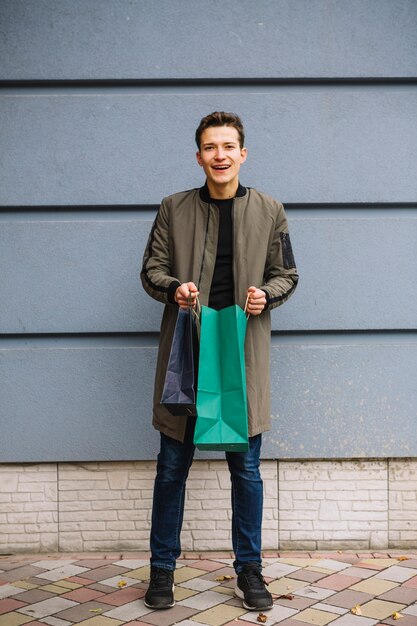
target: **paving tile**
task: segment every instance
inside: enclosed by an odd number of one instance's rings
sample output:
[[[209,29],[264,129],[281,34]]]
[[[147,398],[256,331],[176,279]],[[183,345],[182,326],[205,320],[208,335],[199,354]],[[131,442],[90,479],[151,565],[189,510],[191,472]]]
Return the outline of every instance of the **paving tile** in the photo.
[[[417,575],[417,570],[410,568],[406,568],[396,565],[397,566],[392,566],[382,571],[375,575],[375,578],[379,578],[392,581],[399,582],[404,582],[412,577]]]
[[[374,577],[355,584],[350,587],[353,591],[359,591],[377,596],[390,590],[399,585],[392,581],[382,580]]]
[[[213,587],[212,590],[222,594],[230,596],[234,596],[234,589],[224,586],[216,586],[218,587]]]
[[[198,591],[205,591],[214,587],[218,587],[219,586],[218,582],[204,579],[200,577],[199,578],[195,578],[185,581],[181,583],[181,587],[186,587],[184,588],[192,589]]]
[[[123,587],[127,587],[138,584],[138,580],[130,577],[126,575],[118,575],[107,579],[101,580],[100,583],[109,587],[114,588],[119,588],[119,583],[123,582],[124,583]]]
[[[60,595],[66,593],[68,590],[68,588],[63,587],[59,585],[49,584],[50,585],[45,585],[41,587],[38,588],[42,590],[49,592],[56,595],[56,594]]]
[[[76,583],[80,585],[88,585],[95,582],[93,579],[91,579],[84,577],[76,576],[72,576],[65,579],[69,581]]]
[[[402,611],[400,612],[401,616],[400,620],[396,620],[391,617],[384,620],[383,624],[385,625],[398,626],[399,623],[401,623],[401,626],[416,626],[417,622],[416,617],[411,615],[407,615]]]
[[[310,624],[314,624],[320,626],[325,626],[331,622],[335,620],[335,614],[330,613],[326,611],[322,611],[312,607],[307,609],[303,611],[297,615],[297,621],[304,622]]]
[[[194,596],[198,594],[199,592],[192,590],[184,588],[184,587],[177,586],[175,587],[174,596],[175,600],[178,602]]]
[[[407,587],[413,588],[417,588],[417,576],[415,576],[404,583],[404,586]]]
[[[386,559],[382,558],[378,559],[374,558],[364,559],[360,561],[355,565],[359,567],[363,566],[369,569],[381,570],[390,566],[398,563],[397,559],[388,558]]]
[[[105,617],[111,618],[124,621],[130,621],[136,619],[145,615],[151,612],[151,609],[145,606],[143,600],[137,600],[112,609],[105,611]]]
[[[200,576],[202,575],[202,571],[196,568],[186,566],[180,569],[175,571],[174,576],[174,580],[176,584],[178,584]]]
[[[0,616],[0,626],[20,626],[29,622],[33,620],[33,618],[20,614],[16,612],[12,612],[4,615]]]
[[[91,589],[83,588],[78,589],[67,592],[63,595],[61,597],[80,603],[88,602],[99,598],[106,595],[102,592]]]
[[[11,598],[6,598],[2,600],[0,600],[0,615],[4,614],[5,613],[11,612],[23,606],[27,603]]]
[[[340,560],[334,559],[323,559],[318,561],[315,565],[319,568],[323,568],[328,569],[335,571],[341,571],[347,568],[351,567],[351,562],[347,563]]]
[[[365,579],[371,577],[375,575],[375,570],[369,569],[364,568],[366,567],[359,567],[353,566],[343,571],[343,574],[347,576],[351,576],[357,578]]]
[[[378,624],[379,620],[369,618],[361,616],[357,616],[352,614],[347,614],[333,621],[331,626],[373,626]]]
[[[46,570],[56,569],[60,567],[64,567],[74,563],[73,559],[68,560],[62,559],[47,559],[43,560],[38,560],[32,563],[32,567],[33,566]]]
[[[328,573],[311,571],[304,569],[299,569],[291,573],[287,574],[287,578],[293,578],[299,580],[301,580],[312,583],[324,578],[328,575]],[[374,574],[374,572],[371,573]]]
[[[278,562],[278,563],[271,564],[263,568],[262,572],[263,576],[273,578],[278,578],[286,576],[291,573],[295,572],[300,569],[296,566]]]
[[[16,568],[21,566],[22,562],[21,559],[11,558],[0,558],[0,567],[2,571],[8,571]],[[27,562],[25,558],[25,563],[26,563],[30,562],[30,558]]]
[[[302,588],[307,586],[306,582],[288,578],[284,577],[269,584],[268,588],[270,592],[278,595],[292,593]]]
[[[45,572],[45,570],[30,565],[26,565],[9,571],[2,574],[1,579],[6,582],[13,582],[18,580],[25,579],[41,574]]]
[[[326,577],[315,583],[314,587],[320,587],[337,591],[340,591],[351,586],[357,582],[361,582],[361,578],[355,578],[351,576],[347,576],[343,574],[337,573]]]
[[[13,585],[17,587],[19,587],[23,589],[28,590],[34,589],[39,587],[39,585],[37,585],[30,583],[26,581],[18,580],[20,581],[14,581]]]
[[[80,584],[69,581],[71,580],[62,579],[64,580],[59,580],[55,581],[55,585],[59,587],[63,588],[67,590],[72,590],[77,589],[83,587]]]
[[[34,618],[40,618],[52,615],[58,612],[71,607],[76,606],[75,602],[57,597],[53,597],[30,605],[17,610],[24,615],[28,615]]]
[[[117,566],[110,564],[88,571],[88,578],[92,580],[100,582],[106,579],[108,579],[118,575],[120,576],[124,574],[124,572],[128,572],[128,568],[123,569],[119,566]]]
[[[140,580],[149,581],[150,579],[150,567],[151,566],[147,565],[128,571],[129,578],[133,578]]]
[[[50,616],[50,617],[43,618],[40,622],[49,626],[73,626],[71,622]]]
[[[151,624],[157,626],[170,626],[188,618],[197,613],[197,610],[186,607],[177,605],[166,611],[155,611],[144,616],[143,619],[146,620],[145,624]]]
[[[399,562],[401,565],[401,567],[408,567],[417,569],[417,559],[415,558],[411,558],[403,561],[399,561]]]
[[[103,566],[107,566],[109,564],[108,560],[104,559],[99,559],[87,558],[85,559],[81,559],[73,562],[74,565],[76,565],[90,569],[95,569]],[[127,567],[129,566],[124,566]]]
[[[283,621],[279,622],[279,626],[306,626],[306,622],[299,621],[296,617],[292,618],[286,619]],[[335,622],[331,622],[332,625]]]
[[[217,592],[211,591],[209,590],[196,595],[197,596],[190,597],[180,601],[181,605],[196,609],[202,611],[224,602],[224,595]]]
[[[401,611],[404,613],[417,616],[417,603],[416,603]]]
[[[298,613],[296,610],[281,606],[275,604],[272,609],[264,612],[267,616],[267,620],[266,624],[275,624]],[[257,611],[244,613],[239,619],[245,622],[249,622],[259,624],[259,622],[257,619],[259,612]]]
[[[197,617],[199,623],[211,626],[220,626],[224,625],[226,621],[229,621],[240,617],[247,612],[246,609],[239,608],[222,604],[220,605],[199,613]]]
[[[215,571],[224,567],[224,563],[222,563],[206,559],[203,559],[203,560],[190,563],[189,564],[190,567],[203,570],[206,571]]]
[[[327,598],[337,593],[333,590],[325,589],[310,585],[300,589],[295,592],[295,595],[300,595],[304,597],[308,597],[313,598],[317,600],[322,600]]]
[[[111,587],[107,585],[105,585],[101,583],[93,583],[88,586],[89,589],[93,589],[98,591],[102,591],[104,593],[110,593],[114,592],[114,588]]]
[[[134,621],[129,621],[129,622],[124,624],[124,626],[148,626],[148,624],[142,621],[138,620],[132,620]],[[197,623],[193,622],[193,626],[197,625],[195,624]],[[185,622],[181,621],[181,625],[182,624]]]
[[[143,598],[145,594],[145,590],[134,587],[129,587],[107,594],[103,594],[100,598],[100,602],[114,606],[120,606],[129,602]]]
[[[383,619],[391,616],[394,612],[398,612],[406,606],[402,604],[384,601],[382,600],[374,599],[365,604],[361,605],[361,609],[363,616],[378,619]]]
[[[24,591],[21,595],[20,593],[17,600],[22,601],[27,604],[31,604],[52,598],[54,594],[42,589],[38,588],[32,590]]]
[[[3,599],[8,597],[15,596],[24,592],[26,590],[10,584],[6,584],[1,586],[0,587],[0,599]]]
[[[417,601],[417,589],[413,588],[408,588],[403,585],[398,587],[383,594],[377,597],[378,599],[402,603],[403,604],[410,605]]]
[[[128,559],[123,559],[113,562],[113,565],[115,565],[126,568],[131,569],[137,569],[147,565],[149,565],[149,559],[132,559],[126,558]]]
[[[345,614],[348,610],[348,609],[331,605],[324,603],[319,602],[314,605],[314,608],[318,610],[329,611],[327,612],[335,613],[341,615]]]
[[[88,601],[81,604],[77,604],[74,606],[65,610],[60,611],[56,611],[54,615],[59,618],[73,622],[79,622],[90,617],[94,617],[95,612],[100,614],[107,613],[109,609],[109,604],[101,603],[98,599],[93,601]]]
[[[65,567],[74,563],[74,559],[45,559],[41,561],[33,561],[32,563],[33,567],[39,567],[42,569],[56,569],[59,567]]]
[[[102,616],[97,616],[82,622],[82,626],[120,626],[124,623],[123,621]]]
[[[87,568],[80,567],[75,565],[70,564],[63,567],[58,567],[58,568],[36,574],[36,578],[43,579],[51,581],[55,581],[59,580],[83,573],[83,572],[88,571]]]
[[[223,567],[222,569],[210,572],[205,573],[202,577],[203,579],[208,580],[216,581],[216,579],[222,576],[229,576],[233,577],[233,580],[236,576],[236,573],[232,567]]]
[[[349,610],[356,605],[360,605],[373,599],[372,594],[365,593],[356,591],[352,591],[351,589],[347,589],[336,594],[326,599],[326,604],[329,604],[349,609]]]
[[[321,559],[307,558],[289,557],[287,558],[282,558],[281,557],[280,562],[285,563],[303,568],[309,566],[313,566]]]
[[[299,596],[294,595],[292,600],[278,597],[276,600],[274,594],[273,596],[275,604],[282,606],[299,610],[303,610],[311,606],[316,603],[316,600],[311,598],[307,598]]]

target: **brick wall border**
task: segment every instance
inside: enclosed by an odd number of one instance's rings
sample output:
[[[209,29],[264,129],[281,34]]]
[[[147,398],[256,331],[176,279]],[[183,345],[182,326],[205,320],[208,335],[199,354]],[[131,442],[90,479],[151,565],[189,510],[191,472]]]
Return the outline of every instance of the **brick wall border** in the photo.
[[[382,550],[390,548],[407,549],[417,547],[417,459],[311,461],[263,461],[264,497],[263,550]],[[150,520],[155,463],[146,461],[110,462],[15,464],[0,465],[0,554],[24,552],[58,552],[148,550]],[[226,461],[194,461],[187,485],[186,508],[182,536],[182,550],[195,552],[231,550],[230,480]]]

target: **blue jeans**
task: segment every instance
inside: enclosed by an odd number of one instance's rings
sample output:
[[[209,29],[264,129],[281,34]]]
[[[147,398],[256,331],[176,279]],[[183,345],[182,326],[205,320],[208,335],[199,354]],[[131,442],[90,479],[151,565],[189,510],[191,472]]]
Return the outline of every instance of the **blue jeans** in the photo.
[[[161,433],[161,446],[157,464],[157,473],[154,487],[151,534],[151,565],[171,570],[175,570],[176,560],[181,554],[180,536],[183,519],[186,480],[192,463],[195,449],[193,442],[195,418],[188,418],[186,433],[183,444]],[[260,453],[262,436],[249,437],[249,451],[245,453],[237,452],[226,452],[226,457],[231,477],[232,529],[232,543],[235,556],[234,566],[237,573],[249,562],[261,565],[261,534],[263,503],[263,485],[259,470],[260,464]]]

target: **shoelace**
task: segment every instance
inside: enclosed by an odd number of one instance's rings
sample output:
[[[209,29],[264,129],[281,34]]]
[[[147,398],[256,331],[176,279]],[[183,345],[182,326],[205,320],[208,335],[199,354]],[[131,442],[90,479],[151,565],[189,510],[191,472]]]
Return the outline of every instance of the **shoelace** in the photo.
[[[254,567],[253,568],[249,568],[242,570],[249,584],[252,588],[256,588],[261,589],[265,585],[269,585],[264,579],[261,573],[258,568]]]
[[[150,581],[152,585],[159,583],[165,584],[163,583],[166,583],[168,587],[169,586],[171,582],[171,573],[169,570],[165,570],[161,568],[156,568],[151,570],[151,581]]]

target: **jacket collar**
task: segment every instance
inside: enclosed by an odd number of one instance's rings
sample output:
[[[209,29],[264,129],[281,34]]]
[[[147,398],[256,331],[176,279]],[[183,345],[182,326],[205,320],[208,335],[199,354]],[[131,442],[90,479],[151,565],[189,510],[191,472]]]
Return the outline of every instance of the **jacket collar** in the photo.
[[[202,186],[199,190],[199,195],[201,200],[209,204],[212,200],[210,196],[209,190],[206,182],[203,187]],[[239,183],[237,191],[235,197],[241,197],[246,195],[247,191],[247,189]]]

